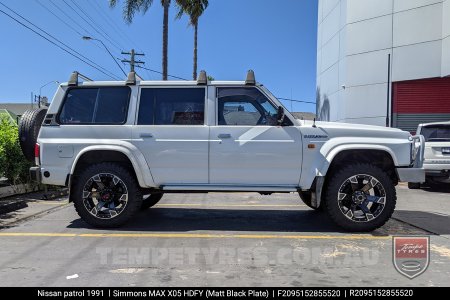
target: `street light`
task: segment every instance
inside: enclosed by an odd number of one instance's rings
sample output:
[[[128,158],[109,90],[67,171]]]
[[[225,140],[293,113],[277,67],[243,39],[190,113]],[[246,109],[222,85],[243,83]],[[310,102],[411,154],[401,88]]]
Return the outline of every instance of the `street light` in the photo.
[[[58,84],[60,84],[60,82],[56,80],[53,80],[49,82],[40,87],[39,92],[38,102],[38,106],[39,108],[41,107],[41,103],[42,89],[47,86],[53,83]]]
[[[50,84],[54,83],[56,84],[60,84],[60,82],[56,80],[53,80],[49,82],[40,87],[39,92],[39,96],[43,95],[41,94],[42,88],[43,88],[49,85]]]
[[[102,40],[98,39],[88,36],[83,36],[82,39],[88,41],[90,41],[91,40],[100,42],[104,47],[114,61],[121,70],[126,77],[127,75],[126,73],[120,65],[116,60],[110,51],[107,47],[103,42]]]

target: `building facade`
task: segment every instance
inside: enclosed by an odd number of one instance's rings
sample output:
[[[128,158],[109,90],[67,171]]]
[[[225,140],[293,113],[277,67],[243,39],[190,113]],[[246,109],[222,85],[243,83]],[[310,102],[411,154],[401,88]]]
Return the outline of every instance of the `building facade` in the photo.
[[[419,123],[446,120],[450,120],[450,0],[319,0],[317,60],[317,115],[322,120],[369,124],[396,127],[413,132]]]

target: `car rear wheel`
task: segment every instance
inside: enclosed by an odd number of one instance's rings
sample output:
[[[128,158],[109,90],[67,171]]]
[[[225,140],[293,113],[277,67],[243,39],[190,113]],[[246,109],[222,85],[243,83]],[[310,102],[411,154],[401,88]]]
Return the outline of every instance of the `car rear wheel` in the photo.
[[[336,224],[345,229],[352,232],[367,232],[372,231],[384,225],[391,217],[395,209],[396,203],[396,192],[395,187],[390,177],[381,169],[375,166],[368,164],[354,164],[346,167],[332,174],[328,182],[325,192],[324,208]]]
[[[77,212],[82,219],[89,224],[96,227],[111,228],[120,226],[127,222],[139,209],[142,204],[142,195],[139,187],[134,177],[127,169],[118,164],[112,163],[99,163],[88,168],[81,173],[76,179],[73,190],[73,200]]]

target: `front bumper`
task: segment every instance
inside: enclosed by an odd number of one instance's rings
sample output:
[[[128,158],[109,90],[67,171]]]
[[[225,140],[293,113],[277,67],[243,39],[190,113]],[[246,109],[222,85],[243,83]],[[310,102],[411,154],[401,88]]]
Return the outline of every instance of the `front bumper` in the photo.
[[[411,167],[401,168],[397,168],[398,179],[402,182],[421,183],[425,182],[426,172],[424,166],[424,158],[425,144],[425,140],[422,135],[412,137],[415,144],[416,145],[414,151],[416,151],[415,158],[414,162]]]
[[[31,167],[29,171],[30,173],[31,180],[35,182],[40,183],[42,182],[41,168],[39,167]]]

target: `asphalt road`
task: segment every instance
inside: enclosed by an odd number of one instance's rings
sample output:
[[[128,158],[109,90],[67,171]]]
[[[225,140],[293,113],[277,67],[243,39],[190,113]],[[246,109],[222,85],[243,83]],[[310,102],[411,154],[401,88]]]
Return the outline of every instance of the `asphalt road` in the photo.
[[[395,218],[384,227],[370,234],[349,234],[341,231],[322,213],[315,212],[303,205],[296,194],[280,194],[269,196],[254,194],[185,194],[166,195],[156,207],[140,213],[126,226],[118,230],[99,230],[90,227],[79,218],[71,204],[39,203],[35,205],[56,205],[51,211],[0,230],[0,286],[221,286],[450,286],[450,191],[411,191],[401,185],[398,189],[399,202]],[[392,235],[431,235],[431,256],[429,269],[418,278],[411,280],[399,274],[394,268],[392,261]]]

